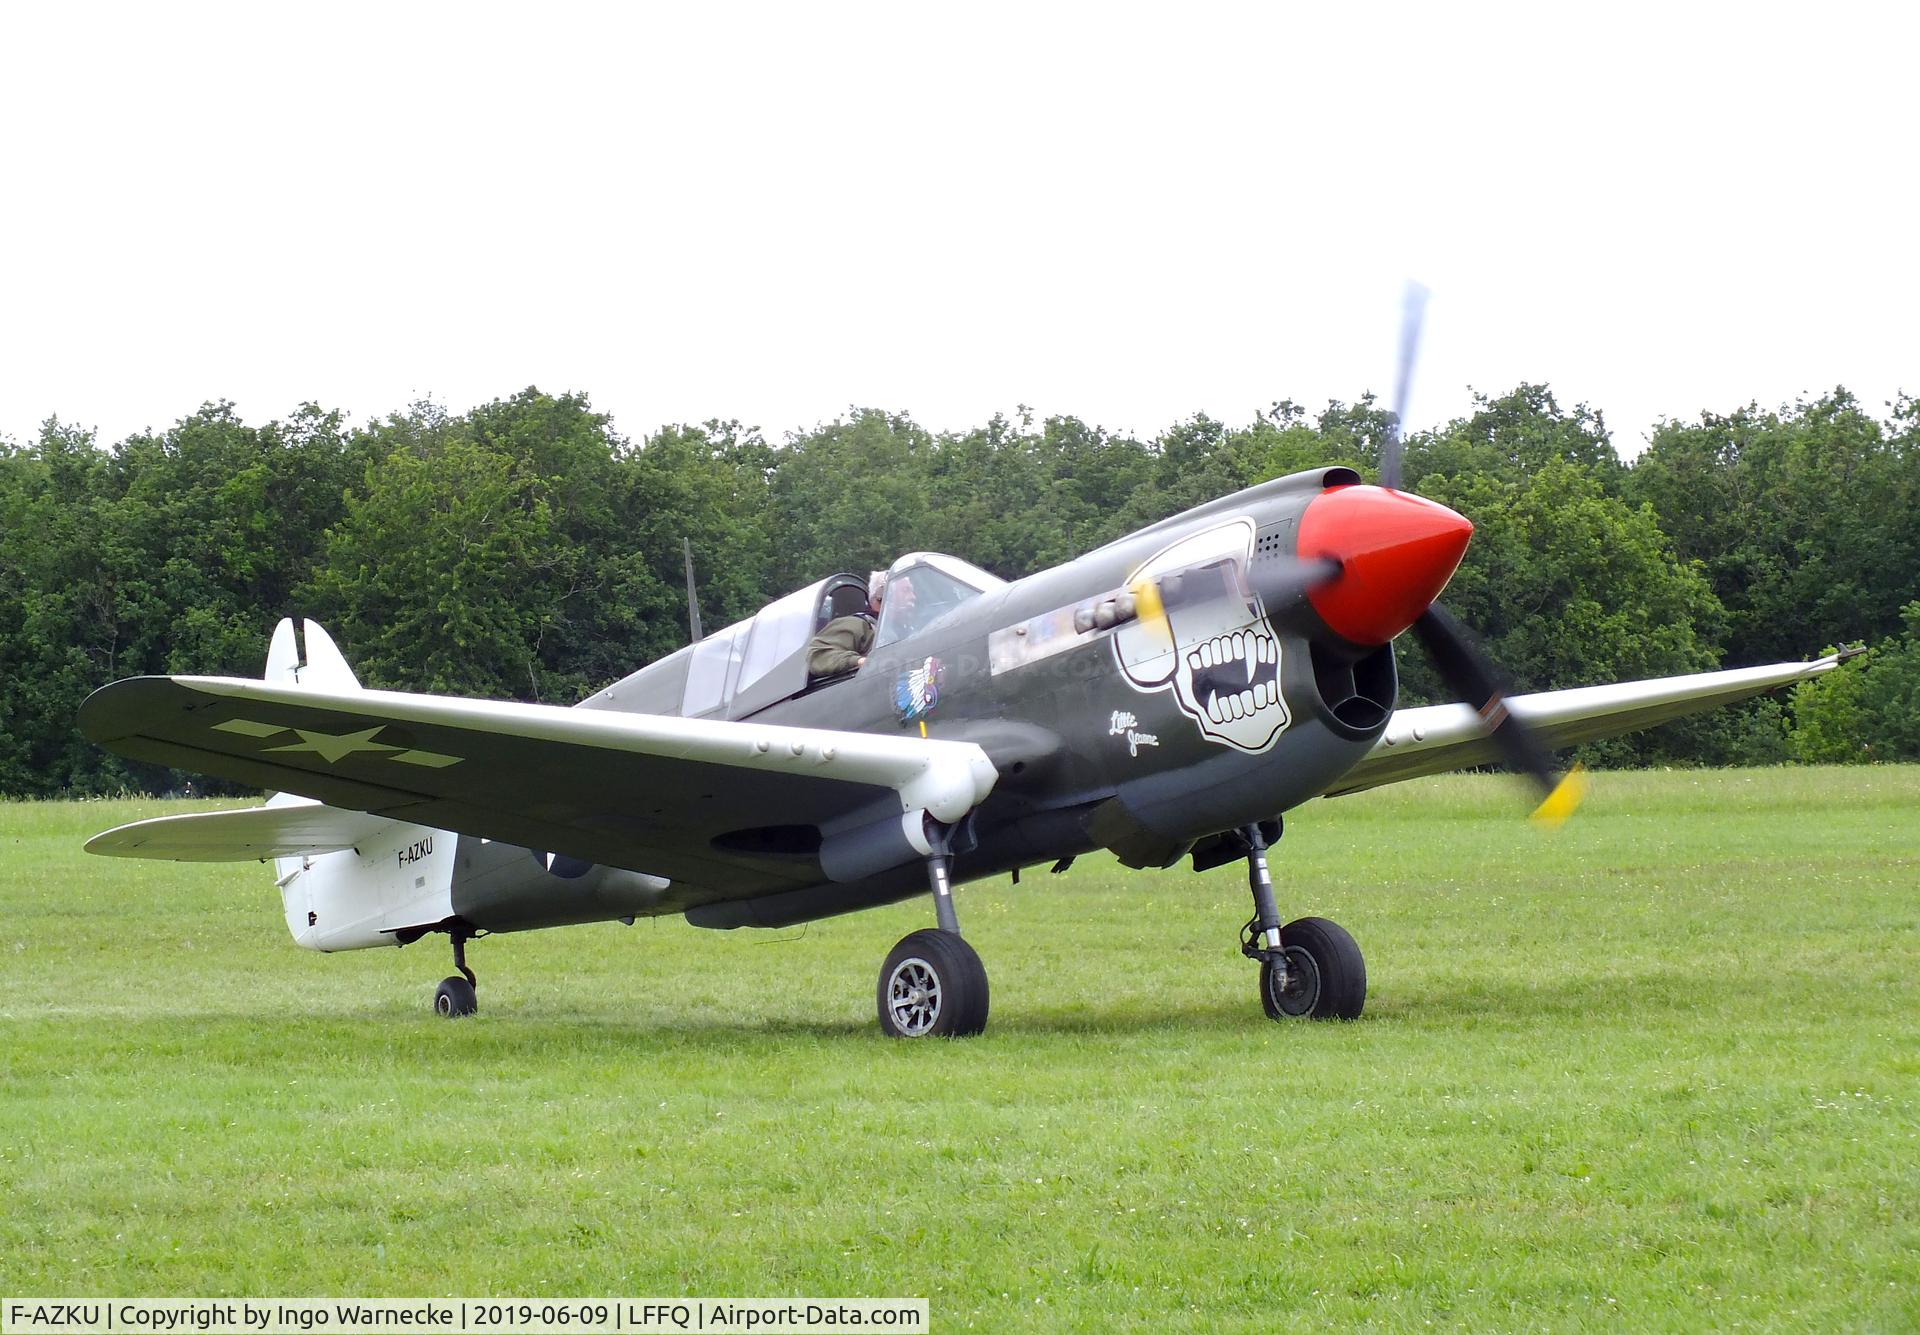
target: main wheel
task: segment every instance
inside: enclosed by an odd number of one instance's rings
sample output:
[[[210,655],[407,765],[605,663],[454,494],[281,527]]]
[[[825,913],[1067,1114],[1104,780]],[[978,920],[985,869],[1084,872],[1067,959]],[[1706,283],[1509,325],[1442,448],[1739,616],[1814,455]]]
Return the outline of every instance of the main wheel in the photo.
[[[1278,985],[1278,975],[1271,962],[1263,960],[1260,973],[1261,999],[1267,1016],[1275,1020],[1306,1017],[1318,1019],[1355,1019],[1362,1013],[1366,992],[1366,972],[1362,953],[1349,933],[1333,921],[1307,916],[1281,928],[1282,951],[1287,967],[1284,987]]]
[[[877,990],[877,1007],[882,1030],[891,1037],[969,1036],[983,1032],[988,1018],[989,992],[986,971],[976,951],[958,934],[935,929],[922,929],[902,939],[889,954],[880,972]]]
[[[462,976],[451,976],[441,982],[436,990],[434,1005],[435,1012],[444,1018],[458,1018],[470,1015],[477,1011],[477,997],[475,987]]]

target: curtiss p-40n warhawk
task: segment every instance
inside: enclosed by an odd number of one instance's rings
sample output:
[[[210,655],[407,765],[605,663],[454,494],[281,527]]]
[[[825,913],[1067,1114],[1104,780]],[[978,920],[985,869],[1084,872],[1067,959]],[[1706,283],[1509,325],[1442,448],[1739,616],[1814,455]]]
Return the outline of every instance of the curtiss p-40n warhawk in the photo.
[[[876,999],[881,1028],[898,1037],[977,1034],[988,1021],[987,974],[959,927],[953,885],[1109,848],[1129,867],[1246,863],[1254,912],[1241,933],[1269,1017],[1356,1018],[1367,990],[1363,955],[1345,929],[1316,916],[1283,923],[1267,862],[1285,812],[1309,799],[1500,760],[1534,777],[1550,816],[1571,805],[1573,781],[1553,773],[1550,749],[1641,728],[1799,681],[1833,667],[1835,658],[1515,696],[1435,599],[1464,555],[1472,525],[1451,509],[1334,466],[1278,478],[1174,516],[1052,569],[1009,583],[952,556],[914,552],[895,562],[864,665],[826,680],[808,674],[808,643],[827,622],[868,604],[868,580],[836,573],[623,679],[572,708],[363,689],[319,625],[278,624],[262,680],[181,676],[126,679],[98,690],[79,711],[84,735],[120,754],[276,790],[261,808],[144,820],[93,837],[93,853],[182,860],[273,860],[295,942],[322,951],[401,945],[446,932],[459,973],[441,982],[434,1005],[450,1017],[477,1007],[464,945],[480,934],[676,913],[705,928],[782,927],[931,892],[937,926],[904,937],[881,966]],[[1462,703],[1397,709],[1394,638],[1411,630]]]

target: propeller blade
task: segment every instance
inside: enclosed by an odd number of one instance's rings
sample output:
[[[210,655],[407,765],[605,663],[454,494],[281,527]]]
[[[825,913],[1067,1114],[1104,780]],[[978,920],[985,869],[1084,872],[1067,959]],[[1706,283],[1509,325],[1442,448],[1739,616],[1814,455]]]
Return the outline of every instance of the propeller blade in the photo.
[[[1556,771],[1549,748],[1505,706],[1509,689],[1502,675],[1463,625],[1436,603],[1417,618],[1412,629],[1433,660],[1447,688],[1476,709],[1506,763],[1530,777],[1542,792],[1542,800],[1532,815],[1543,824],[1558,826],[1576,809],[1585,793],[1585,774],[1578,765],[1563,775]]]
[[[1131,585],[1134,614],[1142,625],[1157,627],[1170,646],[1174,642],[1166,610],[1215,598],[1243,596],[1232,565],[1225,562],[1181,570]],[[1340,576],[1342,563],[1331,557],[1300,558],[1279,556],[1257,558],[1247,571],[1247,581],[1268,617],[1276,616],[1314,589]]]
[[[1259,597],[1266,613],[1270,616],[1342,573],[1342,562],[1332,557],[1258,556],[1246,570],[1246,586]],[[1162,614],[1164,609],[1242,594],[1235,565],[1222,561],[1179,570],[1132,586],[1141,619]]]
[[[1333,556],[1305,558],[1268,557],[1254,560],[1247,572],[1248,581],[1268,615],[1272,616],[1306,596],[1310,591],[1334,580],[1342,573],[1343,563]]]
[[[1404,424],[1429,290],[1418,282],[1408,281],[1404,292],[1398,363],[1393,408],[1393,418],[1383,450],[1380,471],[1380,486],[1398,490],[1401,484]]]

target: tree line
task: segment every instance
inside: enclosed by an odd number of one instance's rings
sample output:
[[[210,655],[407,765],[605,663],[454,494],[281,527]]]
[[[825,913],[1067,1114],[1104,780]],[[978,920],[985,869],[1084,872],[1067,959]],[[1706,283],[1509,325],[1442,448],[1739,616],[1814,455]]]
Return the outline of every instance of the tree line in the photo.
[[[165,791],[176,778],[88,747],[72,728],[76,707],[96,685],[141,673],[260,674],[268,629],[284,614],[323,621],[370,686],[569,703],[686,642],[682,539],[693,542],[705,624],[722,625],[827,572],[879,568],[906,549],[947,550],[1013,579],[1194,504],[1284,472],[1335,462],[1374,472],[1391,415],[1370,397],[1313,411],[1283,400],[1240,427],[1200,414],[1146,440],[1024,410],[963,432],[931,432],[904,414],[864,409],[776,441],[731,420],[672,427],[633,442],[582,396],[529,390],[458,415],[426,402],[360,426],[314,404],[260,426],[213,402],[167,428],[112,443],[53,419],[26,445],[0,440],[0,795]],[[1562,407],[1546,386],[1524,385],[1406,443],[1405,485],[1467,514],[1477,533],[1445,599],[1524,689],[1543,689],[1805,657],[1833,645],[1864,642],[1872,651],[1794,693],[1587,748],[1594,763],[1749,763],[1920,759],[1920,404],[1905,395],[1877,418],[1842,388],[1808,402],[1660,424],[1638,459],[1621,460],[1599,411]],[[1402,654],[1403,700],[1438,698],[1422,654]]]

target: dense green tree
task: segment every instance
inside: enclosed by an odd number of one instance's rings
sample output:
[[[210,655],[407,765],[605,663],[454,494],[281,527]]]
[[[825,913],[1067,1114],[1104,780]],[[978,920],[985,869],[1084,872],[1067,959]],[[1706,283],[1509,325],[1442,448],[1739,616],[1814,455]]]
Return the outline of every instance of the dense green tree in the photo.
[[[424,422],[432,448],[396,448],[368,466],[363,492],[348,496],[346,517],[328,533],[324,559],[303,593],[346,649],[365,682],[372,685],[440,692],[544,699],[550,688],[542,642],[563,616],[577,573],[578,552],[560,536],[544,481],[520,460],[490,447],[454,425]]]
[[[1873,758],[1871,747],[1871,720],[1864,703],[1867,662],[1854,658],[1823,676],[1797,685],[1793,693],[1793,719],[1790,735],[1790,751],[1794,759],[1811,764],[1862,763]]]
[[[1794,759],[1807,763],[1853,763],[1920,760],[1920,600],[1902,607],[1903,634],[1889,638],[1831,672],[1795,687],[1790,745]]]
[[[769,524],[770,478],[776,453],[758,434],[734,422],[711,421],[701,426],[664,428],[626,461],[622,537],[599,555],[607,578],[602,603],[608,649],[596,662],[596,676],[608,681],[688,642],[683,543],[692,543],[700,609],[705,627],[713,629],[750,615],[785,588],[773,570],[781,535]]]
[[[1024,412],[1017,423],[997,414],[984,428],[938,439],[929,461],[927,492],[937,498],[928,515],[923,546],[952,551],[1010,580],[1069,560],[1129,530],[1128,507],[1153,486],[1151,454],[1140,442],[1114,437],[1073,417],[1053,417],[1036,429]]]
[[[1469,516],[1477,527],[1468,553],[1444,597],[1448,608],[1482,635],[1489,650],[1522,690],[1539,690],[1708,669],[1714,665],[1723,612],[1697,565],[1676,559],[1650,508],[1629,508],[1580,464],[1555,458],[1522,481],[1476,471],[1460,475],[1429,474],[1421,492]],[[1437,691],[1421,654],[1403,653],[1410,695],[1431,698]]]
[[[1475,395],[1475,412],[1437,431],[1413,434],[1408,441],[1403,483],[1411,489],[1422,490],[1430,473],[1451,476],[1479,475],[1515,482],[1534,477],[1553,464],[1570,465],[1598,483],[1603,494],[1617,495],[1625,470],[1613,447],[1602,414],[1581,403],[1570,412],[1562,410],[1548,386],[1525,383],[1509,393],[1496,397]]]
[[[839,570],[859,571],[884,567],[902,552],[926,547],[929,518],[935,508],[961,499],[950,494],[930,495],[929,478],[933,436],[904,415],[861,409],[848,417],[790,437],[772,475],[767,519],[777,544],[771,572],[776,589],[792,589]]]
[[[686,642],[683,543],[692,541],[705,623],[716,628],[831,570],[867,571],[917,547],[950,550],[1011,579],[1060,562],[1188,506],[1300,468],[1345,462],[1374,477],[1392,421],[1371,396],[1312,413],[1285,399],[1244,427],[1198,414],[1145,441],[1112,434],[1070,417],[997,416],[977,430],[932,434],[903,415],[863,409],[775,444],[735,421],[671,427],[633,444],[582,396],[529,389],[457,416],[427,403],[356,428],[314,404],[256,428],[221,402],[110,447],[57,420],[24,446],[0,442],[0,793],[162,788],[173,780],[80,743],[70,719],[88,690],[116,677],[153,671],[258,673],[268,628],[283,614],[323,620],[371,684],[569,702]],[[1664,424],[1631,469],[1616,458],[1599,412],[1561,408],[1546,386],[1523,385],[1407,442],[1405,483],[1466,513],[1478,532],[1446,600],[1527,690],[1799,656],[1814,644],[1874,639],[1875,653],[1797,692],[1790,710],[1769,699],[1589,750],[1604,761],[1920,757],[1920,605],[1909,606],[1920,575],[1920,406],[1904,397],[1878,422],[1842,391],[1783,410]],[[1436,693],[1422,653],[1402,653],[1408,701]]]
[[[1884,638],[1900,629],[1899,607],[1912,596],[1920,566],[1920,438],[1912,399],[1896,405],[1891,434],[1842,389],[1779,413],[1748,407],[1728,416],[1704,415],[1698,423],[1663,423],[1629,474],[1627,494],[1652,506],[1681,556],[1701,562],[1730,615],[1725,645],[1730,662],[1743,663],[1804,656],[1820,645]]]
[[[0,602],[0,792],[48,796],[67,788],[107,792],[128,783],[128,770],[119,760],[85,744],[69,724],[74,711],[92,688],[122,672],[131,659],[121,651],[122,623],[111,575],[104,569],[100,551],[107,457],[95,448],[92,433],[49,418],[31,447],[0,455],[0,579],[6,583]]]

